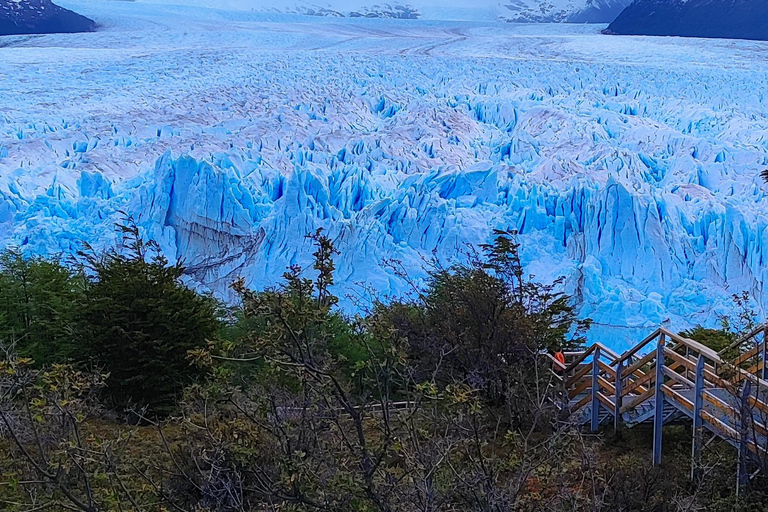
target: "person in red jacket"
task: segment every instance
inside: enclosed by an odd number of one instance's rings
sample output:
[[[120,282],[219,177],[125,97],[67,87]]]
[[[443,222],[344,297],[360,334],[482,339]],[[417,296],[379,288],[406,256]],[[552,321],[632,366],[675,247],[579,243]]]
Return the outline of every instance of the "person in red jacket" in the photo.
[[[562,371],[565,367],[565,359],[564,354],[560,351],[558,350],[554,355],[554,359],[562,365],[563,366],[555,365],[555,366],[558,373]]]

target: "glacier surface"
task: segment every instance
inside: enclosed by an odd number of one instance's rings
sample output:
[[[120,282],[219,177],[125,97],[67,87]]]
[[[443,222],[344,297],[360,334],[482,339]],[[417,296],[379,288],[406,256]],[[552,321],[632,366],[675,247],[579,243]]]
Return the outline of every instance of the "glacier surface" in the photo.
[[[467,247],[488,241],[493,229],[518,229],[526,268],[541,281],[565,276],[565,289],[577,299],[581,315],[596,321],[590,337],[621,350],[661,323],[677,330],[699,323],[711,325],[734,308],[729,296],[748,289],[762,313],[767,301],[768,199],[759,172],[768,167],[768,44],[759,42],[603,36],[599,26],[307,18],[133,2],[80,1],[61,2],[96,20],[104,29],[96,33],[2,38],[0,52],[0,246],[18,246],[32,254],[70,254],[87,241],[97,245],[114,244],[114,224],[125,211],[135,216],[145,235],[158,241],[167,255],[187,262],[190,282],[225,296],[232,280],[241,275],[256,289],[275,284],[288,264],[308,264],[312,250],[304,235],[322,226],[342,251],[337,261],[339,283],[360,283],[396,295],[406,286],[383,262],[395,258],[418,279],[434,257],[445,265],[463,259]],[[353,311],[356,301],[345,296],[342,306]]]

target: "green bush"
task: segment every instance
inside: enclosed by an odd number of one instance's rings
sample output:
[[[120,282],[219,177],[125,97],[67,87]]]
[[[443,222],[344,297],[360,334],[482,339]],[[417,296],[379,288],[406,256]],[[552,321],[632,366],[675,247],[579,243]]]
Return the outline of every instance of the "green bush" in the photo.
[[[184,267],[180,264],[170,265],[154,244],[142,241],[135,226],[123,226],[124,252],[113,251],[103,255],[85,254],[88,269],[92,272],[89,286],[79,313],[79,324],[82,336],[81,359],[88,357],[108,373],[106,393],[113,407],[143,406],[155,414],[172,410],[183,387],[201,376],[202,369],[189,363],[188,351],[204,347],[219,331],[218,303],[213,299],[198,293],[183,284]]]
[[[36,257],[26,257],[15,251],[7,251],[0,256],[0,341],[6,345],[14,344],[19,355],[32,358],[38,366],[64,362],[72,356],[73,340],[76,330],[76,312],[84,294],[86,283],[83,276],[55,260]]]

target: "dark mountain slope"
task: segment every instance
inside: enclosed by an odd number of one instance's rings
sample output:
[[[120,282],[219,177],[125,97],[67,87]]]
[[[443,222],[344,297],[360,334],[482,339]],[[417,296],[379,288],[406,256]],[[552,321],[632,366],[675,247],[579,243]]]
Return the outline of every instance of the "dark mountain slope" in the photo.
[[[95,30],[95,21],[54,4],[49,0],[0,0],[0,36],[8,35],[85,32]]]
[[[604,32],[608,34],[670,36],[764,40],[768,40],[768,0],[636,0],[624,10]]]

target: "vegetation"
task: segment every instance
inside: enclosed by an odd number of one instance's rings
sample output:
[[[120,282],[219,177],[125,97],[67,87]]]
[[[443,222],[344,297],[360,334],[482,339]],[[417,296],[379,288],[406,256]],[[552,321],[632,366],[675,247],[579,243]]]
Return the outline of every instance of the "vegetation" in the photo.
[[[280,287],[252,291],[240,280],[233,285],[240,298],[238,306],[225,312],[214,300],[183,286],[183,266],[170,263],[128,223],[121,248],[100,256],[89,249],[75,268],[9,252],[1,268],[3,309],[0,331],[7,348],[0,360],[0,510],[163,511],[282,511],[421,512],[762,510],[762,483],[756,479],[745,496],[735,496],[733,449],[715,441],[704,453],[705,477],[694,486],[689,479],[690,430],[671,426],[665,433],[665,459],[662,467],[650,467],[650,432],[638,429],[587,437],[559,406],[562,388],[550,365],[550,352],[580,347],[587,324],[578,321],[568,296],[558,292],[558,283],[540,284],[523,274],[513,233],[500,232],[465,264],[431,270],[425,287],[397,300],[375,301],[364,315],[349,319],[336,308],[333,243],[320,231],[311,235],[316,247],[314,269],[288,268]],[[687,335],[715,347],[731,345],[733,334],[696,328]]]
[[[39,365],[49,365],[55,362],[65,361],[73,355],[78,308],[83,296],[86,282],[81,274],[68,268],[57,261],[38,258],[25,258],[17,251],[8,251],[0,256],[0,339],[7,343],[13,343],[20,355],[31,358]]]
[[[155,244],[142,242],[136,225],[120,226],[123,236],[122,250],[99,255],[92,252],[83,254],[88,274],[88,287],[79,309],[78,320],[82,332],[77,359],[90,358],[95,365],[108,373],[105,393],[113,407],[126,408],[135,405],[148,408],[152,414],[172,410],[184,386],[203,374],[200,368],[191,366],[187,360],[187,351],[202,347],[217,334],[220,327],[217,302],[212,298],[198,294],[181,283],[185,268],[179,263],[170,266]]]

